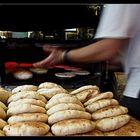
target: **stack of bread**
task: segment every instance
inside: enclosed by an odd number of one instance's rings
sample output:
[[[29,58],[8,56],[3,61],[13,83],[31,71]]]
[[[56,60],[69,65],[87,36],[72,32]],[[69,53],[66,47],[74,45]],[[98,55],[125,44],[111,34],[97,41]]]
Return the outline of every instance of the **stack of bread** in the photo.
[[[61,86],[55,83],[49,82],[43,82],[38,87],[34,85],[26,85],[18,86],[10,92],[0,87],[0,136],[50,136],[55,135],[55,136],[78,135],[92,135],[97,136],[110,135],[114,135],[114,130],[116,133],[120,132],[122,128],[125,128],[130,120],[130,116],[127,114],[128,110],[126,107],[119,105],[119,102],[113,98],[113,92],[108,92],[100,93],[100,89],[95,85],[87,85],[79,88],[71,92],[69,92]]]
[[[48,102],[46,105],[47,113],[49,117],[48,118],[48,123],[51,127],[51,130],[54,135],[59,136],[71,135],[85,133],[91,131],[93,131],[95,127],[95,123],[92,121],[91,120],[91,114],[87,112],[85,112],[85,109],[83,105],[79,100],[78,98],[67,93],[61,93],[54,95]]]
[[[6,120],[7,118],[6,112],[7,110],[8,109],[6,104],[8,99],[11,95],[12,94],[8,91],[2,88],[0,88],[0,136],[5,136],[5,134],[3,130],[4,126],[8,125],[7,124]]]
[[[38,87],[38,88],[37,92],[42,95],[48,100],[50,99],[55,95],[59,93],[68,93],[68,91],[66,90],[61,86],[55,83],[49,82],[43,82],[45,83],[41,83]]]
[[[92,118],[95,122],[96,120],[96,128],[99,130],[103,131],[103,132],[115,130],[125,125],[130,121],[130,116],[126,113],[128,113],[128,109],[126,107],[119,105],[118,101],[114,99],[113,98],[113,93],[111,92],[103,92],[105,93],[100,93],[98,94],[94,97],[85,102],[84,104],[86,111],[91,113],[92,114]]]
[[[48,116],[46,113],[45,104],[46,106],[47,101],[45,97],[41,95],[36,92],[37,88],[36,86],[32,85],[24,85],[17,87],[14,89],[12,91],[13,94],[9,97],[7,101],[8,107],[7,114],[8,118],[7,123],[8,121],[8,125],[4,126],[3,131],[5,132],[6,136],[41,136],[45,135],[49,132],[50,128],[48,124],[47,125]]]

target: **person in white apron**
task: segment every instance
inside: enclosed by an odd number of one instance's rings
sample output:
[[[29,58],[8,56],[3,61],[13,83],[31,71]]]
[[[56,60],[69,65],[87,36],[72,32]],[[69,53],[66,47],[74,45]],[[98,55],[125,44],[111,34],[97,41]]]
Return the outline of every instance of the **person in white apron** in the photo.
[[[66,62],[79,63],[91,63],[103,61],[110,61],[119,56],[123,65],[124,71],[126,75],[127,81],[126,87],[124,91],[124,95],[120,101],[120,103],[128,108],[129,114],[136,118],[140,120],[140,14],[139,16],[140,10],[140,4],[108,4],[104,9],[103,13],[101,17],[100,22],[98,26],[97,31],[94,38],[97,39],[97,42],[84,47],[67,51],[63,49],[51,47],[46,44],[44,47],[44,51],[50,52],[50,55],[45,59],[39,62],[34,63],[34,67],[46,67],[51,65],[58,64]]]

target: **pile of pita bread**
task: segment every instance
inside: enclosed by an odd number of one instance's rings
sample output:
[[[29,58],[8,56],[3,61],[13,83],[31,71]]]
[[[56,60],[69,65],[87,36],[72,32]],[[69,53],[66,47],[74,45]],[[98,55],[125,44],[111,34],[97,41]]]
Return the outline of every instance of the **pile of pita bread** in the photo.
[[[58,136],[79,135],[91,136],[118,135],[118,133],[126,127],[126,129],[131,128],[127,124],[131,123],[127,108],[123,106],[119,105],[119,102],[113,98],[113,93],[108,91],[108,92],[101,93],[99,87],[95,85],[86,85],[74,90],[69,92],[60,85],[50,82],[43,82],[39,86],[31,85],[22,85],[15,88],[10,92],[0,87],[0,136],[54,136],[52,135]],[[133,132],[129,132],[133,135],[138,135]],[[136,124],[133,125],[136,126]]]
[[[85,109],[83,105],[79,100],[78,98],[69,94],[63,93],[59,93],[61,94],[57,94],[50,99],[46,105],[47,113],[49,115],[48,119],[48,123],[51,127],[51,130],[54,135],[59,136],[71,135],[81,133],[85,133],[94,130],[95,126],[95,124],[92,120],[91,122],[91,114],[85,111]]]
[[[85,107],[86,111],[92,114],[92,120],[96,121],[96,129],[101,130],[99,131],[105,132],[115,130],[125,125],[130,121],[130,116],[126,113],[128,113],[128,109],[127,108],[120,105],[119,104],[117,100],[113,99],[113,94],[112,92],[108,92],[100,93],[98,88],[90,86],[85,86],[71,92],[70,94],[74,94],[75,95],[81,100],[82,100]],[[96,91],[96,92],[93,90],[93,93],[88,94],[88,92],[87,92],[87,96],[90,95],[90,99],[89,97],[87,101],[87,97],[82,99],[83,98],[80,98],[85,95],[86,94],[84,94],[89,87],[89,90],[93,89],[97,90]],[[81,97],[80,96],[78,95],[81,95]]]
[[[47,101],[45,97],[41,95],[36,92],[38,88],[36,86],[32,85],[22,85],[24,86],[19,86],[13,89],[12,92],[13,94],[7,99],[8,107],[7,113],[8,119],[7,118],[8,125],[4,126],[3,131],[5,132],[6,136],[42,136],[46,135],[49,131],[50,130],[50,126],[47,124],[48,116],[46,113],[45,104],[46,106]]]

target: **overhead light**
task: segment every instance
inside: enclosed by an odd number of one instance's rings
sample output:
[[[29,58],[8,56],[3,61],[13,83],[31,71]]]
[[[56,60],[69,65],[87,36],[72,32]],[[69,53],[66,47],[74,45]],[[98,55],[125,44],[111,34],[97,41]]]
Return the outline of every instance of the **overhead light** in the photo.
[[[65,31],[77,31],[77,29],[76,28],[73,28],[69,29],[65,29]]]

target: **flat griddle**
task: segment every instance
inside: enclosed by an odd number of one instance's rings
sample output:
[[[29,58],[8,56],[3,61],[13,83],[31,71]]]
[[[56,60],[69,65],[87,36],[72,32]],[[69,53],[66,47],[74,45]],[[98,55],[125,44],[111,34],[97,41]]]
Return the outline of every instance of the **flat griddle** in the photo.
[[[64,88],[69,89],[75,89],[85,85],[91,84],[94,85],[94,84],[99,86],[101,81],[101,75],[100,73],[96,73],[94,72],[88,67],[85,69],[85,67],[77,67],[65,65],[58,65],[51,67],[48,68],[48,72],[45,74],[37,74],[33,73],[33,77],[31,79],[25,80],[21,80],[15,79],[12,73],[13,72],[19,69],[20,70],[29,70],[32,65],[32,63],[20,63],[20,64],[13,62],[9,62],[9,68],[7,64],[7,68],[11,69],[9,73],[7,73],[5,78],[6,78],[5,82],[3,86],[9,87],[8,86],[12,88],[13,87],[20,85],[27,84],[39,85],[40,83],[47,82],[53,82],[63,86]],[[88,75],[83,76],[79,75],[74,76],[76,77],[68,78],[60,78],[55,76],[55,73],[72,72],[72,70],[81,70],[81,69],[87,70],[91,73]],[[13,63],[13,67],[12,65]]]

